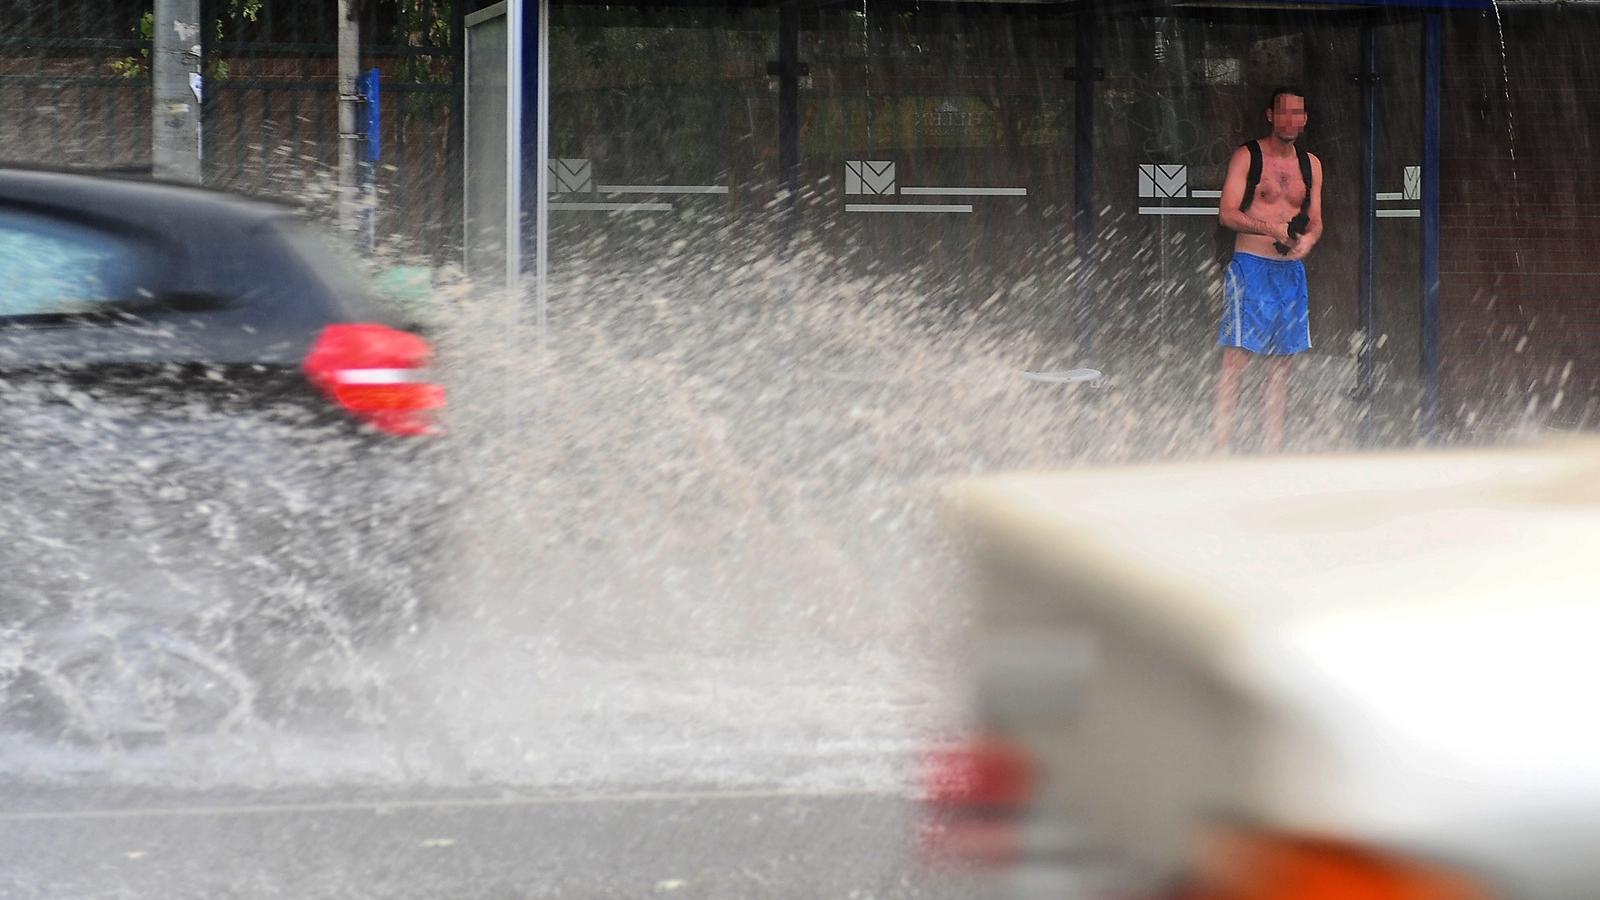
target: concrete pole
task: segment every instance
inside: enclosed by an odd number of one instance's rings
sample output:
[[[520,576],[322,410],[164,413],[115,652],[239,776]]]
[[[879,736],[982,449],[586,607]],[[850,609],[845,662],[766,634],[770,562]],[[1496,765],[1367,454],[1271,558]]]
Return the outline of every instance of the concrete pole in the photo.
[[[358,92],[357,83],[360,60],[358,0],[338,0],[338,98],[339,157],[338,166],[339,222],[342,229],[353,234],[360,226],[358,168],[362,137],[358,123],[362,99]]]
[[[201,156],[200,74],[201,69],[199,0],[155,0],[154,8],[151,62],[154,95],[152,142],[152,171],[157,178],[198,184],[202,181]]]

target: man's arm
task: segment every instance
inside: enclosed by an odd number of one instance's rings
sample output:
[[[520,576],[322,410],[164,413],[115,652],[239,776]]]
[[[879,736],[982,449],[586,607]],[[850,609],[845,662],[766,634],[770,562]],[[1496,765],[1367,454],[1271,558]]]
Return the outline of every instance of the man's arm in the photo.
[[[1223,227],[1242,233],[1261,235],[1273,238],[1280,243],[1293,246],[1294,241],[1288,233],[1287,223],[1270,223],[1239,209],[1243,201],[1250,164],[1250,152],[1246,147],[1236,148],[1229,163],[1220,201],[1219,220]]]
[[[1310,202],[1307,208],[1308,227],[1286,256],[1290,259],[1303,259],[1320,239],[1323,231],[1323,222],[1321,212],[1321,201],[1323,177],[1323,169],[1319,158],[1313,154],[1309,154],[1311,159],[1313,180]]]

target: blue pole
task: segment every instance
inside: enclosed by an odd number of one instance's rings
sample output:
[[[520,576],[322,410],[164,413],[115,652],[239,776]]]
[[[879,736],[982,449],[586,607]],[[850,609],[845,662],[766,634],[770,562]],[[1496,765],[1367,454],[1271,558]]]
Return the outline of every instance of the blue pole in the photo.
[[[358,93],[362,96],[364,105],[361,123],[364,143],[364,148],[360,166],[360,185],[363,199],[361,211],[362,229],[366,250],[370,252],[376,248],[376,177],[377,165],[381,159],[381,115],[380,70],[372,67],[358,79]]]
[[[510,174],[517,182],[510,195],[514,198],[516,249],[509,263],[513,271],[507,278],[515,291],[524,291],[521,278],[532,275],[532,303],[537,340],[543,344],[547,330],[547,312],[549,188],[548,177],[550,93],[549,58],[550,0],[511,0],[508,37],[510,41],[515,115],[517,120],[512,126],[516,139],[514,171]]]
[[[542,4],[536,0],[512,0],[522,4],[521,33],[510,35],[510,40],[521,41],[521,114],[519,123],[521,152],[520,156],[521,206],[519,211],[522,265],[522,272],[529,275],[534,271],[537,260],[537,232],[540,173],[548,163],[538,155],[540,118],[546,113],[540,104],[540,75]]]
[[[380,84],[381,74],[379,69],[371,68],[358,80],[358,89],[365,103],[363,119],[364,153],[364,162],[373,166],[381,160],[381,91]]]
[[[1440,204],[1441,167],[1441,141],[1440,137],[1443,29],[1442,14],[1432,12],[1425,15],[1423,26],[1423,108],[1424,128],[1422,178],[1420,351],[1422,393],[1420,411],[1420,421],[1423,439],[1431,443],[1437,440],[1440,354],[1439,341],[1439,302],[1441,227]]]
[[[1358,358],[1358,395],[1365,407],[1364,419],[1370,412],[1375,376],[1376,317],[1375,302],[1376,264],[1376,220],[1377,94],[1376,51],[1377,29],[1370,19],[1361,24],[1360,125],[1360,170],[1359,285],[1359,325],[1362,335]]]
[[[1092,350],[1094,336],[1094,254],[1096,234],[1096,215],[1094,189],[1095,111],[1095,16],[1085,9],[1075,19],[1075,142],[1074,157],[1075,179],[1075,248],[1076,276],[1074,280],[1076,334],[1079,354],[1086,354]]]
[[[800,31],[800,9],[798,3],[791,0],[779,6],[779,59],[775,70],[779,81],[778,117],[779,167],[783,200],[781,210],[781,238],[782,254],[786,257],[791,253],[798,230],[799,209],[800,143],[799,82],[802,68],[799,57]]]

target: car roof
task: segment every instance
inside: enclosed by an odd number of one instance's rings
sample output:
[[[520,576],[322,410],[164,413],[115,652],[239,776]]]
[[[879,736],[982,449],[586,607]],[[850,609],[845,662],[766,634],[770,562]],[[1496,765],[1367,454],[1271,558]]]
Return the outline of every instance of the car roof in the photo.
[[[290,214],[290,208],[197,186],[124,175],[111,175],[81,171],[4,165],[0,169],[0,200],[67,208],[145,222],[182,221],[199,216],[212,219],[227,218],[246,226],[282,218]]]

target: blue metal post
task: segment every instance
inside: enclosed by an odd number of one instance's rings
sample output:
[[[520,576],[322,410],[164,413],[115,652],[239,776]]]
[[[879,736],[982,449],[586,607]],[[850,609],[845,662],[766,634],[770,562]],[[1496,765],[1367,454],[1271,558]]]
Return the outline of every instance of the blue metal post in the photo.
[[[1360,434],[1364,444],[1372,439],[1372,408],[1375,390],[1376,309],[1375,304],[1376,263],[1377,107],[1377,27],[1371,19],[1362,22],[1360,35],[1361,57],[1359,78],[1360,94],[1360,192],[1358,292],[1358,311],[1361,342],[1358,348],[1357,399],[1362,405],[1360,416]]]
[[[361,229],[366,248],[370,252],[376,248],[376,169],[381,157],[381,113],[380,70],[372,67],[358,79],[357,89],[363,100],[363,113],[361,119],[363,150],[360,162],[360,186],[362,194]]]
[[[1075,250],[1076,276],[1074,280],[1076,336],[1080,355],[1090,353],[1094,340],[1094,254],[1096,239],[1096,215],[1094,186],[1095,120],[1095,34],[1096,20],[1092,12],[1086,9],[1075,19],[1075,142],[1074,157],[1075,179]]]
[[[775,70],[779,81],[778,120],[779,162],[781,186],[784,197],[781,209],[782,252],[786,255],[790,252],[798,230],[800,156],[799,91],[802,68],[799,57],[800,23],[800,9],[798,3],[791,0],[781,5],[779,11],[779,58]]]
[[[365,104],[362,121],[364,146],[363,161],[371,167],[381,160],[381,107],[380,70],[372,67],[358,79],[358,90]]]
[[[520,164],[521,193],[520,228],[524,274],[531,274],[536,264],[538,183],[540,170],[547,164],[537,153],[540,117],[545,113],[538,103],[541,82],[538,62],[540,55],[542,18],[540,14],[542,5],[538,0],[511,0],[522,5],[521,34],[511,34],[510,39],[521,42],[521,114],[519,123],[522,150]]]
[[[548,175],[550,95],[549,57],[550,0],[510,0],[521,13],[512,17],[512,23],[521,27],[510,32],[510,39],[521,47],[512,57],[520,66],[517,134],[519,138],[517,173],[520,182],[517,194],[520,274],[532,276],[532,299],[537,339],[543,343],[547,330],[548,230],[549,194]]]
[[[1440,129],[1443,37],[1443,20],[1440,13],[1430,12],[1424,17],[1422,65],[1424,130],[1422,177],[1420,351],[1422,392],[1420,414],[1423,438],[1431,443],[1437,439],[1439,395],[1439,310],[1441,219],[1440,212],[1441,150]]]

